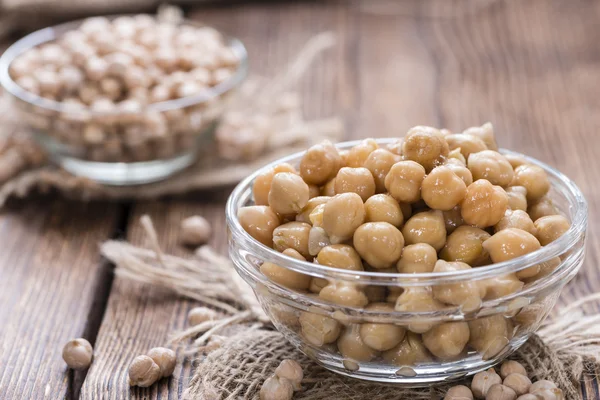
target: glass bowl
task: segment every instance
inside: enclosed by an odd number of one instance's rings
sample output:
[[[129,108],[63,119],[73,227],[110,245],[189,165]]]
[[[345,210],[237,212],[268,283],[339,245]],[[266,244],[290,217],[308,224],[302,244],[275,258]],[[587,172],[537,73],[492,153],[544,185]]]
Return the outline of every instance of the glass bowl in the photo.
[[[37,46],[53,41],[82,24],[84,19],[47,28],[34,32],[14,43],[0,58],[0,83],[11,100],[21,126],[35,138],[48,153],[52,161],[74,174],[84,176],[105,184],[124,185],[147,183],[163,179],[195,162],[198,150],[211,139],[211,134],[230,99],[246,76],[248,71],[247,52],[240,40],[223,35],[225,42],[240,62],[231,75],[220,83],[195,95],[146,105],[139,110],[100,112],[42,97],[19,86],[11,76],[10,71],[11,63],[21,54]],[[179,25],[199,27],[204,26],[188,21],[182,21]]]
[[[563,236],[539,250],[509,261],[457,272],[407,274],[341,270],[291,258],[256,241],[240,225],[236,213],[241,207],[253,204],[251,189],[254,179],[265,169],[284,162],[297,166],[303,153],[298,153],[277,161],[253,174],[238,185],[228,200],[226,214],[229,231],[229,253],[238,273],[250,284],[263,308],[277,329],[297,348],[327,369],[346,376],[374,381],[400,383],[409,386],[424,386],[432,383],[459,379],[495,365],[515,351],[535,332],[554,306],[564,285],[576,275],[584,259],[587,222],[587,204],[578,187],[560,172],[534,159],[501,149],[504,154],[518,155],[546,170],[552,185],[550,195],[559,211],[571,221],[571,227]],[[512,293],[491,299],[485,299],[477,309],[450,306],[434,311],[410,312],[370,310],[342,306],[324,301],[315,294],[295,291],[270,281],[259,269],[264,262],[270,262],[288,269],[332,282],[345,282],[362,286],[369,297],[378,302],[393,301],[403,291],[433,290],[444,286],[476,282],[489,288],[495,285],[508,274],[539,264],[546,273]],[[384,351],[368,351],[352,345],[360,330],[380,326],[387,323],[387,328],[401,327],[405,331],[403,340],[394,348]],[[448,356],[437,350],[435,356],[423,344],[425,339],[430,349],[453,340],[464,342],[469,338],[459,355]],[[348,142],[337,145],[341,149],[350,148],[360,142]],[[378,144],[392,144],[396,139],[379,139]],[[341,342],[344,355],[337,348]]]

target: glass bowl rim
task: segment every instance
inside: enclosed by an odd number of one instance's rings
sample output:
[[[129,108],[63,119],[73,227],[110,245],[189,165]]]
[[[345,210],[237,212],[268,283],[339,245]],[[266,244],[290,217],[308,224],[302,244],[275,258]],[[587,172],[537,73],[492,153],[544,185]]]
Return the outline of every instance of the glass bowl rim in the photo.
[[[226,221],[231,233],[230,240],[238,243],[243,250],[264,261],[271,262],[297,272],[332,279],[375,285],[389,285],[392,280],[397,286],[426,286],[444,284],[466,280],[480,280],[516,272],[559,256],[572,247],[583,237],[587,228],[587,203],[581,191],[573,181],[557,170],[540,161],[528,156],[501,148],[501,153],[522,157],[530,163],[541,167],[565,189],[569,202],[569,206],[575,208],[569,230],[553,242],[531,253],[506,261],[460,271],[429,273],[397,273],[366,271],[353,271],[334,268],[292,258],[281,253],[259,242],[247,233],[239,223],[236,205],[250,188],[254,180],[260,173],[279,164],[299,159],[306,151],[295,153],[277,160],[259,169],[239,183],[229,196],[226,206]],[[362,140],[336,143],[337,148],[347,148],[359,144]],[[398,140],[397,138],[381,138],[376,140],[378,144],[391,144]]]
[[[93,111],[88,107],[80,108],[42,97],[23,89],[10,75],[10,65],[17,57],[26,51],[37,46],[53,41],[59,36],[58,32],[64,33],[77,27],[88,18],[82,18],[37,30],[23,37],[8,47],[0,57],[0,84],[9,94],[30,105],[50,111],[64,113],[87,113],[92,116],[108,116],[131,115],[131,112],[119,110],[104,112]],[[200,27],[208,27],[214,29],[222,35],[227,43],[240,58],[240,62],[233,75],[226,80],[215,86],[191,96],[149,104],[142,108],[139,113],[150,112],[161,112],[184,108],[205,103],[237,87],[247,76],[249,67],[247,50],[242,41],[208,25],[183,18],[177,25]],[[141,15],[155,16],[148,14],[117,14],[104,16],[111,19]]]

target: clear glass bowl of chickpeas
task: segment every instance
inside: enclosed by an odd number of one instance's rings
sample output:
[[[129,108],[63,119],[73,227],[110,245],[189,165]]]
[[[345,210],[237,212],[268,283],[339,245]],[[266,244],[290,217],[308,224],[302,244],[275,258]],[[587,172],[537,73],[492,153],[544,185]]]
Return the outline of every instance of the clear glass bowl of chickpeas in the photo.
[[[458,379],[495,365],[519,348],[539,327],[553,307],[564,285],[576,275],[584,259],[587,205],[582,193],[568,177],[535,159],[497,147],[490,123],[458,133],[418,125],[400,139],[370,139],[333,145],[327,141],[268,165],[241,182],[231,195],[226,209],[229,232],[229,252],[239,274],[252,286],[261,305],[277,329],[295,346],[327,369],[350,377],[415,386]]]
[[[175,23],[160,21],[149,15],[124,15],[112,17],[95,17],[47,28],[33,33],[16,42],[0,57],[0,82],[11,99],[22,126],[34,136],[55,163],[75,174],[85,176],[101,183],[123,185],[146,183],[163,179],[193,163],[200,149],[210,143],[212,132],[229,101],[247,74],[247,55],[244,45],[237,39],[226,36],[213,28],[188,21]]]

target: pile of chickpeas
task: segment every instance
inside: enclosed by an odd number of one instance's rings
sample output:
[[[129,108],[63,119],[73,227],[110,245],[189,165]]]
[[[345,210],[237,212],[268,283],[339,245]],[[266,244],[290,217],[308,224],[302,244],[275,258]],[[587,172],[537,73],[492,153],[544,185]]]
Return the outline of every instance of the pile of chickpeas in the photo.
[[[488,123],[457,133],[418,125],[392,145],[380,146],[372,139],[366,139],[348,150],[338,150],[332,143],[324,142],[307,149],[297,168],[288,164],[280,164],[261,173],[253,183],[254,205],[240,208],[238,214],[240,224],[254,239],[290,257],[344,270],[405,273],[431,273],[467,270],[516,258],[539,249],[555,240],[570,228],[570,221],[560,214],[548,196],[550,181],[543,169],[520,158],[499,154],[492,125]],[[484,360],[491,359],[505,349],[517,329],[538,324],[545,313],[528,306],[519,312],[492,315],[465,321],[415,321],[405,326],[389,323],[349,323],[321,314],[302,310],[298,316],[273,315],[283,324],[298,331],[302,339],[310,345],[329,349],[333,346],[343,357],[345,369],[357,370],[361,362],[375,361],[402,367],[464,358],[472,351],[479,353]],[[378,312],[433,312],[457,307],[465,313],[476,313],[484,301],[498,299],[519,291],[526,285],[550,274],[560,263],[560,258],[498,277],[421,287],[376,286],[312,277],[266,261],[259,270],[274,283],[332,304]],[[413,370],[400,368],[398,374],[412,374]]]
[[[30,127],[72,147],[71,151],[78,157],[95,161],[133,162],[172,157],[189,148],[198,134],[212,126],[222,112],[227,95],[217,96],[209,101],[185,107],[171,108],[164,111],[154,111],[150,105],[210,92],[212,88],[230,79],[239,67],[240,57],[220,33],[212,28],[162,22],[148,15],[120,16],[111,20],[104,17],[88,18],[76,29],[66,32],[56,40],[30,49],[18,56],[10,65],[10,73],[16,84],[28,92],[59,103],[62,111],[54,111],[24,103],[18,103],[23,118]]]

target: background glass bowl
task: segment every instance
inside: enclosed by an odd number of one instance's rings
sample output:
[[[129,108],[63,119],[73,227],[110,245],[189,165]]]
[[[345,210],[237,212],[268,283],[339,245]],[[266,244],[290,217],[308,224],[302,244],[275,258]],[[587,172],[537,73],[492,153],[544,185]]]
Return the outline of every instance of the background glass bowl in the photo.
[[[161,180],[194,163],[199,148],[207,143],[229,100],[246,76],[248,70],[247,53],[242,41],[224,35],[225,41],[238,57],[240,63],[231,77],[219,84],[193,96],[146,105],[141,112],[129,113],[118,111],[101,113],[78,108],[36,95],[21,88],[10,76],[10,65],[19,55],[32,48],[55,40],[67,32],[75,29],[85,20],[80,20],[42,29],[30,34],[16,42],[0,57],[0,83],[11,100],[18,115],[18,121],[25,130],[29,131],[48,153],[52,161],[74,174],[84,176],[102,183],[117,185],[141,184]],[[84,140],[84,130],[91,126],[99,126],[106,135],[104,139],[92,142]],[[204,26],[184,19],[179,25]]]
[[[408,274],[342,270],[301,261],[286,256],[254,240],[240,225],[236,214],[239,208],[253,204],[251,188],[256,176],[272,166],[285,162],[297,166],[304,152],[281,159],[258,171],[237,186],[228,200],[226,214],[229,231],[229,252],[238,272],[253,289],[261,305],[276,327],[293,345],[324,367],[339,374],[372,381],[400,383],[411,386],[422,386],[435,382],[454,380],[478,372],[498,363],[519,348],[540,325],[554,306],[564,285],[574,277],[583,263],[585,251],[585,234],[587,227],[587,204],[578,187],[568,178],[556,170],[534,159],[501,149],[502,153],[523,156],[528,162],[541,166],[547,173],[552,185],[550,195],[555,205],[572,223],[570,229],[560,238],[539,250],[509,261],[458,272],[419,274]],[[260,272],[260,266],[266,261],[318,278],[324,278],[331,282],[342,281],[362,285],[375,291],[387,286],[386,293],[417,287],[433,287],[464,282],[483,282],[539,264],[553,268],[547,275],[525,285],[520,291],[492,300],[485,300],[480,308],[469,312],[453,305],[435,312],[381,312],[337,305],[321,300],[314,294],[298,292],[272,282]],[[470,342],[458,357],[444,360],[434,357],[424,362],[412,362],[407,354],[412,350],[419,349],[419,335],[410,334],[411,341],[405,338],[404,357],[390,357],[391,353],[378,355],[370,360],[359,360],[341,356],[334,340],[324,344],[315,339],[314,330],[320,328],[312,325],[315,320],[325,321],[330,329],[339,329],[341,334],[347,330],[358,329],[360,324],[371,323],[392,324],[421,331],[424,325],[436,326],[448,322],[468,322],[470,338],[488,335],[490,339],[477,351]],[[338,148],[347,149],[360,142],[339,143]],[[379,145],[393,143],[394,139],[378,139]]]

